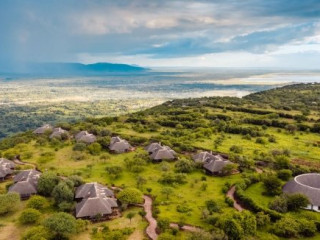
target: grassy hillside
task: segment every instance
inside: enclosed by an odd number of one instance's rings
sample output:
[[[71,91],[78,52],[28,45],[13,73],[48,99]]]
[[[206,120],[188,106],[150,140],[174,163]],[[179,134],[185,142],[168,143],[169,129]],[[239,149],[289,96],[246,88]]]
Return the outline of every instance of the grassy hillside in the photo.
[[[227,204],[225,198],[226,191],[235,183],[245,196],[251,199],[261,208],[258,212],[251,206],[247,207],[254,213],[263,212],[271,216],[272,220],[276,221],[276,213],[268,211],[269,204],[276,197],[265,195],[263,180],[267,174],[275,175],[282,170],[289,170],[293,176],[305,172],[320,172],[320,115],[319,111],[320,103],[320,84],[304,85],[300,84],[253,94],[242,99],[225,97],[174,100],[141,112],[115,117],[92,119],[72,124],[62,123],[58,125],[73,134],[81,130],[87,130],[97,136],[100,148],[77,148],[73,139],[63,140],[49,140],[47,136],[36,136],[29,131],[0,141],[1,156],[11,159],[16,155],[20,155],[22,161],[33,163],[42,171],[50,171],[64,176],[79,175],[86,181],[96,181],[111,186],[139,188],[143,193],[152,195],[155,199],[154,214],[158,220],[166,219],[170,222],[178,222],[197,226],[207,231],[214,231],[217,235],[222,226],[218,219],[225,219],[231,214],[235,214],[236,210]],[[163,162],[159,164],[152,163],[143,147],[153,141],[158,141],[173,148],[178,154],[180,160],[185,159],[192,165],[191,155],[200,150],[207,150],[227,154],[230,160],[237,164],[239,173],[227,176],[207,176],[201,167],[192,166],[191,172],[183,173],[183,183],[163,184],[160,180],[168,175],[175,176],[180,171],[176,162]],[[111,154],[107,148],[110,136],[118,135],[127,140],[135,147],[135,151],[122,154]],[[17,218],[24,207],[24,202],[18,212],[1,217],[0,222],[2,228],[11,228],[16,235],[22,234],[31,226],[22,226],[17,223]],[[242,239],[277,239],[274,228],[278,225],[272,222],[259,226],[255,237],[246,232]],[[316,223],[320,218],[318,213],[299,211],[280,214],[282,218],[311,219]],[[136,215],[133,227],[139,236],[143,235],[143,229],[147,224]],[[208,200],[214,200],[219,206],[219,212],[207,213],[206,204]],[[82,235],[90,236],[91,230],[101,224],[90,224],[86,232],[70,237],[78,239]],[[191,234],[182,232],[175,236],[170,232],[171,239],[187,239]],[[106,223],[111,227],[120,223],[127,224],[128,219],[123,218]],[[118,174],[112,176],[107,170],[113,167],[118,167]],[[164,187],[168,187],[172,190],[168,198],[163,192]],[[298,232],[288,237],[304,237],[303,233]],[[12,182],[1,183],[1,192],[5,192],[5,185]],[[51,210],[43,215],[58,211],[53,205]],[[320,236],[317,232],[314,239]],[[287,181],[281,180],[282,185]],[[259,165],[262,161],[263,167]]]

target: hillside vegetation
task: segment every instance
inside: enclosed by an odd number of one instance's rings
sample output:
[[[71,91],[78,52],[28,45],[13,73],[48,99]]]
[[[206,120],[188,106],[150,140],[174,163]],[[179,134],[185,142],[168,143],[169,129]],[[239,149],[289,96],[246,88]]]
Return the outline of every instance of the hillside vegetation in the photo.
[[[316,239],[320,236],[320,214],[293,207],[280,212],[277,206],[290,201],[281,196],[281,187],[287,180],[296,175],[308,172],[320,172],[320,84],[298,84],[249,95],[243,98],[220,97],[174,100],[143,111],[116,117],[94,118],[74,123],[63,123],[57,124],[72,135],[84,129],[97,136],[97,142],[88,146],[77,144],[73,138],[57,139],[50,140],[47,135],[37,136],[30,131],[3,139],[0,143],[1,156],[13,160],[18,154],[22,161],[34,164],[43,172],[47,171],[66,177],[77,175],[87,182],[92,181],[123,188],[136,188],[145,194],[151,195],[154,200],[153,215],[158,220],[160,239],[223,239],[227,236],[231,239],[255,239],[304,238],[308,237]],[[136,239],[143,239],[146,224],[141,216],[135,215],[132,224],[125,217],[128,211],[139,212],[134,208],[126,211],[121,218],[103,223],[91,223],[82,231],[67,236],[73,239],[109,239],[100,232],[106,226],[111,229],[130,227]],[[191,156],[201,150],[207,150],[226,155],[237,167],[237,172],[223,176],[207,176],[201,167],[193,163]],[[21,225],[17,220],[25,207],[25,202],[21,202],[19,209],[0,217],[0,240],[5,229],[14,233],[13,239],[17,239],[31,229],[33,225]],[[144,149],[150,142],[156,141],[171,147],[178,153],[178,160],[153,163]],[[135,150],[127,153],[115,154],[107,151],[111,136],[117,135],[128,140]],[[168,223],[194,225],[204,230],[199,233],[191,233],[173,230],[168,227]],[[234,209],[232,200],[226,196],[226,192],[235,184],[236,196],[246,210],[240,213]],[[49,215],[62,210],[54,204],[52,197],[48,197],[49,206],[41,213],[40,222]],[[11,179],[0,184],[0,192],[5,193],[7,184],[12,184]],[[130,235],[123,234],[121,239],[130,239]],[[66,212],[73,213],[73,209],[69,208]],[[20,168],[29,168],[25,164]]]

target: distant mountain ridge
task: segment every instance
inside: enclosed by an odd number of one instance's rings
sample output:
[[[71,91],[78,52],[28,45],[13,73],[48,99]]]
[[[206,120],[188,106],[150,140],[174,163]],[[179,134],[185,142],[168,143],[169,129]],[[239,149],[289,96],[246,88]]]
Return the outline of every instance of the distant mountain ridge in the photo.
[[[98,75],[113,72],[113,73],[120,72],[140,72],[148,70],[142,67],[131,65],[126,64],[110,63],[101,62],[99,63],[90,64],[74,63],[29,63],[11,70],[12,73],[35,74],[48,74],[53,75],[57,74],[62,75]]]

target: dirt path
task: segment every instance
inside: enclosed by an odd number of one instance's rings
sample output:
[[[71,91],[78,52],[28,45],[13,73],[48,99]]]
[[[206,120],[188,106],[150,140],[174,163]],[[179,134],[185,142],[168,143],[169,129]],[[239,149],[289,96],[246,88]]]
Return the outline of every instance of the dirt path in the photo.
[[[236,201],[234,194],[235,196],[235,186],[232,186],[227,193],[226,196],[230,197],[233,201],[234,203],[233,207],[237,210],[241,212],[242,211],[245,209]]]
[[[197,227],[190,225],[185,225],[180,228],[180,229],[185,231],[194,232],[201,231],[201,229]],[[179,229],[179,225],[176,223],[170,223],[170,227],[173,228]]]
[[[255,169],[257,173],[263,173],[263,170],[259,168],[256,167]]]
[[[26,162],[22,162],[22,161],[18,159],[14,159],[13,161],[15,164],[22,165],[26,165],[30,166],[34,169],[37,169],[36,164]]]
[[[144,209],[145,213],[146,211],[146,215],[145,217],[146,219],[149,223],[148,227],[146,228],[146,232],[150,239],[155,240],[158,238],[158,234],[156,233],[157,223],[156,219],[153,218],[152,213],[152,199],[148,196],[144,195],[143,197],[145,201],[143,205]]]

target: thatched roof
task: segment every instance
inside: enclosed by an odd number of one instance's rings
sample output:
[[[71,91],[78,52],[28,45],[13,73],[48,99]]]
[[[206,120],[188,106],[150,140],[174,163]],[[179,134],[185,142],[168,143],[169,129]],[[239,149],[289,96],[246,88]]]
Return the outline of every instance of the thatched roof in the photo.
[[[112,213],[112,208],[118,206],[116,200],[117,199],[106,198],[100,197],[96,197],[94,198],[88,198],[84,199],[79,203],[76,206],[76,217],[78,218],[82,218],[87,217],[92,218],[98,215],[98,214],[103,215],[107,215]]]
[[[81,142],[85,143],[90,144],[96,141],[96,136],[87,132],[88,131],[83,131],[79,132],[79,133],[75,135],[75,138],[77,142]]]
[[[51,125],[47,124],[43,125],[42,127],[40,127],[33,131],[34,134],[44,134],[45,132],[53,129]]]
[[[166,146],[162,146],[162,147],[155,150],[150,156],[151,159],[156,160],[163,160],[168,159],[166,160],[171,160],[175,159],[175,155],[176,155],[175,151],[170,148],[171,147]]]
[[[15,164],[11,161],[4,158],[0,158],[0,178],[4,178],[8,175],[13,173],[13,169],[15,168]]]
[[[86,198],[99,196],[108,197],[114,197],[114,195],[113,191],[108,188],[107,187],[95,182],[93,183],[87,183],[82,185],[77,188],[75,196],[76,199],[82,198]]]
[[[197,163],[203,163],[211,161],[209,160],[217,159],[214,157],[216,156],[212,154],[212,152],[203,151],[203,152],[198,153],[192,156],[192,159]]]
[[[26,181],[21,181],[23,182],[18,182],[13,185],[10,187],[9,188],[9,192],[16,192],[20,194],[22,196],[26,196],[36,194],[37,192],[36,186],[30,182]]]
[[[112,208],[118,207],[117,201],[114,197],[114,195],[112,191],[106,187],[100,184],[96,183],[89,183],[82,185],[77,189],[75,199],[82,199],[82,202],[77,203],[76,208],[76,217],[79,218],[87,217],[92,218],[98,215],[98,214],[103,215],[112,214]]]
[[[122,139],[119,137],[112,137],[110,142],[109,149],[118,153],[122,153],[130,150],[132,147],[126,140]]]
[[[146,151],[151,154],[152,153],[156,151],[158,149],[162,147],[161,144],[162,143],[158,143],[154,142],[156,143],[152,143],[146,147],[145,148]]]
[[[293,179],[286,183],[283,188],[283,192],[288,194],[299,193],[304,194],[309,200],[311,204],[316,206],[320,206],[320,174],[316,173],[308,173],[306,174],[298,175]]]
[[[25,196],[29,196],[33,194],[37,193],[37,188],[38,180],[41,174],[41,173],[35,170],[24,170],[26,171],[22,171],[15,176],[14,179],[15,184],[13,185],[9,188],[9,192],[15,192],[19,193],[22,197]]]
[[[217,173],[221,172],[224,167],[229,164],[231,164],[233,163],[228,160],[225,160],[217,156],[219,156],[220,155],[214,156],[216,158],[208,161],[209,162],[204,163],[203,167],[208,171],[212,173]]]
[[[53,138],[58,137],[58,138],[62,136],[62,134],[67,134],[69,133],[65,130],[59,127],[60,128],[54,128],[52,134],[48,137]]]

